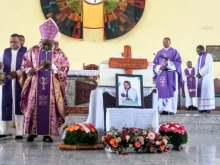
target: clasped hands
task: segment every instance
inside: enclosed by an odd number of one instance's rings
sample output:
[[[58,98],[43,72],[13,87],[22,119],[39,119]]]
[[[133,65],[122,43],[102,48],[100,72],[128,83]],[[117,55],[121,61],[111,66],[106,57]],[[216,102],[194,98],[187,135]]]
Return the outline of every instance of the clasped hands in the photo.
[[[44,61],[38,70],[30,69],[29,73],[31,76],[36,74],[38,72],[36,71],[43,70],[47,70],[51,69],[52,65],[52,63],[48,61]]]
[[[165,61],[163,65],[161,65],[160,70],[164,70],[168,68],[165,68],[168,66],[168,62],[166,60],[166,63]]]

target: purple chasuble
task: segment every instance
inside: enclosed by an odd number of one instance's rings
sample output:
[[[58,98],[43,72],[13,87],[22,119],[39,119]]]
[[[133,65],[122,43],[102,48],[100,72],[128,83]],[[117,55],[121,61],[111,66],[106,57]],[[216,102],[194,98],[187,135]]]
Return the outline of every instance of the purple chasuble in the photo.
[[[37,113],[36,117],[37,129],[37,134],[40,135],[48,135],[50,132],[50,102],[51,88],[50,90],[51,84],[51,72],[50,70],[44,71],[46,70],[41,70],[39,71],[38,72],[38,76],[37,95],[37,107],[36,113]],[[40,52],[39,59],[39,66],[44,62],[46,58],[46,54],[45,51],[41,50]],[[52,51],[48,52],[47,60],[51,62],[52,60]]]
[[[195,77],[191,78],[187,77],[187,85],[190,98],[191,97],[195,97],[196,95],[196,81]],[[190,74],[188,69],[184,69],[186,70],[184,71],[186,76],[188,76]],[[191,73],[191,75],[195,76],[195,68],[192,68]]]
[[[174,48],[170,48],[167,50],[163,49],[158,52],[153,62],[154,64],[154,70],[159,65],[164,65],[165,61],[164,57],[165,58],[171,61],[175,65],[176,69],[177,70],[172,71],[164,70],[158,75],[156,77],[156,86],[158,90],[158,94],[159,98],[170,98],[174,97],[174,92],[182,87],[182,78],[181,65],[182,61],[180,56],[177,50],[173,49]],[[178,87],[176,87],[176,74],[177,72],[178,80]]]
[[[199,56],[198,63],[198,68],[197,72],[198,74],[200,70],[204,67],[207,54],[207,53],[206,51],[203,55]],[[198,81],[197,88],[197,97],[201,97],[201,90],[203,78],[202,76]],[[200,62],[201,59],[201,64]]]
[[[6,78],[4,82],[4,84],[6,85],[2,86],[2,121],[11,121],[12,119],[13,98],[12,93],[12,82],[10,79]],[[11,48],[8,48],[4,50],[3,59],[4,69],[3,67],[3,72],[6,72],[6,76],[10,71],[11,73],[11,63],[12,57]],[[20,104],[21,98],[20,96],[22,89],[19,83],[16,78],[15,93],[15,115],[23,115],[21,111],[20,110]],[[16,71],[20,69],[22,62],[24,54],[27,52],[27,49],[23,47],[21,47],[18,51],[17,55],[16,64]]]

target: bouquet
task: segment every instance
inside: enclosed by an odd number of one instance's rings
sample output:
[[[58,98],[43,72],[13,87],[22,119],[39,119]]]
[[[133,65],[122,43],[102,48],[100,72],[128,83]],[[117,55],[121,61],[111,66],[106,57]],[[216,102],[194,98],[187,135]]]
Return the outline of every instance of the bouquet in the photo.
[[[174,148],[175,149],[180,150],[178,151],[182,150],[182,144],[186,144],[188,140],[188,137],[185,127],[179,124],[179,123],[174,122],[170,122],[168,123],[162,124],[159,129],[160,134],[168,136],[170,139],[170,141]]]
[[[169,149],[168,145],[167,147],[168,139],[166,136],[162,137],[161,135],[156,133],[152,127],[151,126],[146,129],[144,129],[130,128],[130,133],[129,147],[134,147],[134,150],[139,153],[141,152],[144,153],[152,153],[165,152],[169,150]],[[124,131],[126,132],[129,128],[123,128],[123,130],[122,135]]]
[[[118,130],[113,127],[109,129],[111,130],[107,132],[102,137],[102,141],[107,149],[109,149],[109,148],[114,151],[116,151],[116,153],[125,155],[126,153],[126,145],[125,147],[122,143],[121,135],[118,131]]]
[[[65,127],[64,136],[63,135],[64,144],[73,145],[81,145],[79,144],[88,145],[92,145],[97,144],[98,136],[97,130],[96,130],[94,126],[88,123],[77,123],[79,124],[74,124]]]
[[[103,135],[102,140],[104,144],[107,148],[110,148],[123,155],[127,154],[126,149],[129,148],[134,148],[135,151],[139,153],[141,152],[144,153],[152,153],[165,152],[169,150],[169,148],[167,145],[168,141],[168,137],[166,136],[160,136],[162,135],[156,133],[152,127],[146,128],[148,129],[128,128],[124,127],[122,128],[122,132],[118,132],[118,130],[113,127],[112,127],[109,132],[106,132],[104,136]]]

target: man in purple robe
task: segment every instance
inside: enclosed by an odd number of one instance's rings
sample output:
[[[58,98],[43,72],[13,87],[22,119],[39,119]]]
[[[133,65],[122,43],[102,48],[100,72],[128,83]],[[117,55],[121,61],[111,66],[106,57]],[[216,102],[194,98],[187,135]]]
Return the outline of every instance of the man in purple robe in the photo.
[[[182,61],[180,56],[177,50],[171,47],[170,46],[171,42],[170,38],[164,38],[163,43],[164,48],[158,52],[153,62],[154,64],[154,71],[156,75],[156,86],[158,90],[159,102],[159,111],[162,111],[160,115],[169,115],[167,114],[173,115],[177,112],[178,92],[179,90],[182,86],[182,80],[181,65]]]
[[[47,19],[40,27],[40,31],[42,40],[40,44],[33,47],[25,54],[21,68],[22,74],[19,75],[19,80],[23,88],[21,95],[21,111],[25,114],[24,123],[24,134],[29,134],[27,141],[32,143],[37,136],[38,135],[43,135],[43,142],[54,142],[50,136],[58,136],[59,132],[58,128],[64,123],[64,119],[67,114],[66,90],[67,82],[67,75],[69,68],[69,63],[67,58],[64,54],[61,49],[55,49],[53,41],[59,30],[56,24],[52,19]]]
[[[1,66],[1,71],[5,72],[7,76],[7,77],[4,82],[4,86],[0,86],[0,138],[2,138],[15,133],[16,139],[22,139],[23,137],[23,121],[24,117],[21,111],[20,110],[20,103],[21,99],[20,96],[22,88],[21,87],[17,79],[18,74],[20,73],[20,69],[24,54],[26,53],[27,49],[20,45],[19,36],[18,34],[12,34],[10,37],[10,48],[5,49],[2,55],[0,60]]]
[[[184,90],[185,92],[186,106],[188,110],[197,110],[197,105],[196,88],[196,74],[195,69],[196,68],[192,67],[192,62],[190,61],[187,62],[187,67],[184,71],[183,74]]]

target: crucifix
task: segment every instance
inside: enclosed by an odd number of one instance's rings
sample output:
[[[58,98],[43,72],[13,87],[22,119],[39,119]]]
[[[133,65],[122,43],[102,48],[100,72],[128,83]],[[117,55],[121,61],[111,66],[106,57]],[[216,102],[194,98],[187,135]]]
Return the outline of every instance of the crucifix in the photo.
[[[132,58],[131,50],[131,46],[127,45],[125,45],[124,48],[124,53],[121,55],[125,58],[110,58],[109,61],[109,67],[112,68],[124,68],[125,74],[132,74],[132,69],[147,69],[148,65],[148,63],[147,59],[137,58]]]

